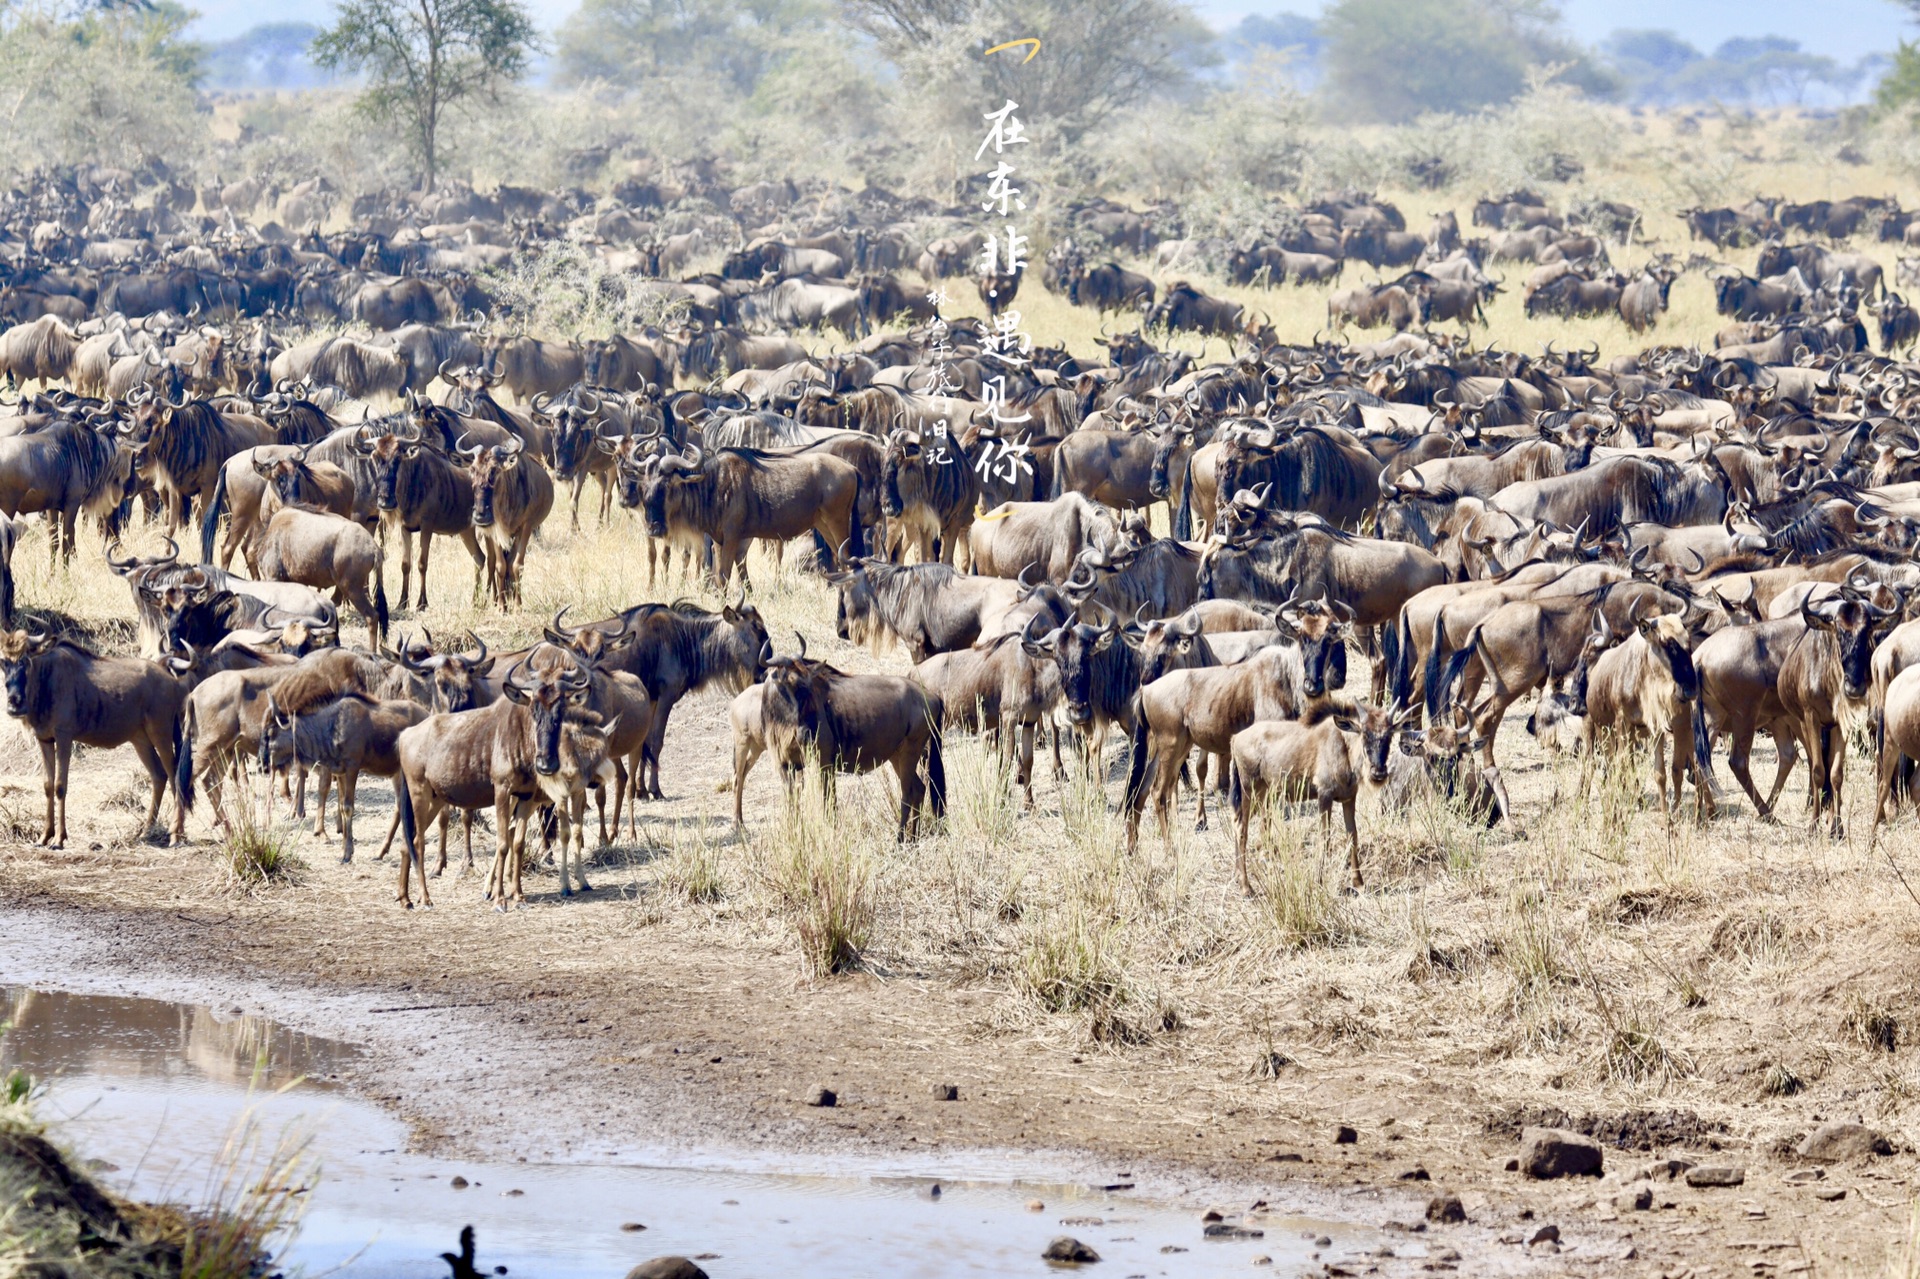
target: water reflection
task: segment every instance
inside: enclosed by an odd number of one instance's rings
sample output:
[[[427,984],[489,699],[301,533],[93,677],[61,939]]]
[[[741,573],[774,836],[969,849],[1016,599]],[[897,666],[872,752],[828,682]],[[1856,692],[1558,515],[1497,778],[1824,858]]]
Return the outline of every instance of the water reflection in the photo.
[[[5,1011],[0,1023],[11,1023],[12,1029],[0,1042],[0,1073],[19,1065],[38,1075],[96,1074],[126,1078],[198,1076],[212,1083],[276,1089],[303,1078],[318,1087],[331,1087],[330,1079],[356,1054],[350,1046],[292,1031],[266,1019],[237,1011],[223,1014],[205,1006],[105,996],[44,993],[23,987],[3,987]]]
[[[1048,1273],[1039,1255],[1052,1237],[1068,1232],[1098,1249],[1112,1278],[1244,1276],[1258,1256],[1286,1275],[1323,1259],[1356,1264],[1381,1242],[1377,1232],[1273,1212],[1248,1218],[1264,1236],[1224,1242],[1202,1238],[1198,1207],[1156,1203],[1083,1185],[939,1179],[905,1176],[795,1176],[624,1166],[491,1164],[408,1154],[405,1125],[342,1088],[318,1095],[312,1082],[276,1092],[284,1083],[333,1075],[355,1055],[349,1046],[288,1031],[261,1018],[163,1002],[0,988],[15,1028],[0,1044],[0,1069],[16,1064],[53,1081],[42,1107],[60,1137],[96,1163],[109,1186],[134,1199],[194,1200],[236,1119],[249,1112],[269,1135],[286,1129],[306,1138],[322,1169],[299,1239],[279,1261],[307,1273],[357,1279],[445,1279],[444,1253],[467,1224],[476,1226],[482,1263],[540,1279],[611,1279],[651,1256],[696,1255],[713,1279],[880,1279],[918,1279]],[[1309,1240],[1325,1233],[1339,1242],[1321,1254]],[[1424,1245],[1400,1242],[1400,1257],[1424,1255]]]

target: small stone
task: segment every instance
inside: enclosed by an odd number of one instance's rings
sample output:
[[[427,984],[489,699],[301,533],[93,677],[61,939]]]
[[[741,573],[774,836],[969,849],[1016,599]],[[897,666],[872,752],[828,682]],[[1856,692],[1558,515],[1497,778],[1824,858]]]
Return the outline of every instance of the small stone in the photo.
[[[1201,1219],[1203,1223],[1212,1223],[1219,1222],[1224,1220],[1224,1214],[1217,1209],[1210,1209],[1204,1212]]]
[[[1203,1226],[1203,1237],[1215,1239],[1252,1239],[1265,1237],[1262,1230],[1225,1222],[1215,1222]]]
[[[1395,1257],[1395,1252],[1393,1248],[1389,1246],[1383,1246],[1374,1250],[1370,1255],[1376,1258],[1390,1259]]]
[[[1331,1247],[1333,1242],[1329,1236],[1321,1235],[1314,1240],[1314,1247],[1323,1249]]]
[[[1398,1173],[1395,1179],[1403,1181],[1431,1181],[1430,1175],[1424,1166],[1416,1165]]]
[[[625,1279],[708,1279],[706,1272],[693,1261],[685,1257],[669,1255],[655,1258],[634,1267],[628,1273]]]
[[[1045,1210],[1045,1203],[1041,1200],[1036,1198],[1028,1200],[1025,1206],[1028,1211],[1033,1212],[1041,1212]]]
[[[1689,1170],[1695,1166],[1692,1161],[1675,1158],[1668,1158],[1650,1163],[1641,1175],[1647,1181],[1678,1180]]]
[[[809,1094],[806,1100],[806,1104],[813,1107],[830,1108],[837,1106],[837,1095],[833,1090],[823,1087],[815,1090]]]
[[[1622,1212],[1650,1210],[1654,1201],[1653,1188],[1650,1182],[1636,1182],[1629,1185],[1614,1196],[1613,1202],[1616,1209]]]
[[[1461,1224],[1467,1220],[1463,1204],[1458,1195],[1449,1193],[1434,1195],[1427,1205],[1426,1216],[1428,1221],[1443,1224]]]
[[[1834,1186],[1816,1188],[1812,1193],[1812,1197],[1822,1202],[1837,1202],[1845,1199],[1848,1190],[1843,1187]]]
[[[1183,1246],[1169,1244],[1161,1247],[1159,1251],[1163,1254],[1174,1254],[1188,1252],[1187,1248]]]
[[[1603,1171],[1603,1153],[1599,1143],[1590,1137],[1565,1129],[1529,1127],[1522,1132],[1522,1148],[1519,1158],[1520,1171],[1530,1178],[1549,1179],[1570,1176],[1601,1176]]]
[[[1526,1241],[1529,1247],[1551,1242],[1557,1243],[1561,1237],[1558,1227],[1553,1224],[1546,1224],[1539,1227]]]
[[[1461,1254],[1456,1250],[1452,1248],[1447,1248],[1436,1254],[1435,1259],[1441,1261],[1447,1261],[1456,1262],[1461,1259]]]
[[[1358,1136],[1356,1129],[1349,1125],[1342,1125],[1337,1127],[1334,1139],[1335,1144],[1357,1144]]]
[[[1883,1156],[1895,1153],[1893,1145],[1884,1134],[1860,1124],[1852,1123],[1828,1123],[1817,1129],[1802,1142],[1798,1151],[1800,1157],[1814,1161],[1836,1163],[1872,1156]]]
[[[1745,1179],[1744,1168],[1736,1166],[1698,1166],[1687,1171],[1684,1178],[1687,1185],[1696,1188],[1730,1188],[1743,1184]]]
[[[525,1193],[523,1189],[514,1188],[502,1193],[502,1197],[523,1197]]]
[[[1816,1183],[1825,1179],[1826,1173],[1824,1168],[1816,1167],[1796,1170],[1785,1175],[1783,1179],[1787,1184],[1796,1185]]]
[[[1519,1172],[1520,1164],[1518,1157],[1508,1157],[1503,1162],[1503,1170],[1510,1172]]]
[[[455,1190],[468,1188],[470,1184],[468,1180],[463,1176],[455,1175],[448,1184]]]
[[[621,1224],[619,1228],[622,1232],[635,1233],[644,1231],[648,1228],[644,1224],[637,1222],[630,1221]]]
[[[931,1092],[933,1099],[937,1101],[957,1101],[959,1097],[959,1090],[956,1084],[945,1083],[932,1085]]]
[[[1268,1266],[1272,1264],[1272,1258],[1264,1253],[1256,1256],[1250,1261],[1252,1265],[1258,1267]]]
[[[1042,1254],[1042,1259],[1046,1261],[1080,1264],[1100,1262],[1100,1255],[1089,1246],[1070,1236],[1059,1236],[1052,1240]]]

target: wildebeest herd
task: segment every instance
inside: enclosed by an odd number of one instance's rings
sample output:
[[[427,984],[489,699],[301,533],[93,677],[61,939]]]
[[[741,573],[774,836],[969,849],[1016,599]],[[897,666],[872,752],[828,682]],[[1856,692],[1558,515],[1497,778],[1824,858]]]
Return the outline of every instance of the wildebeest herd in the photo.
[[[1360,197],[1303,210],[1268,241],[1211,245],[1166,234],[1176,211],[1078,205],[1039,273],[1074,304],[1142,317],[1094,351],[1010,350],[986,321],[940,315],[927,289],[972,260],[968,233],[914,239],[908,206],[878,192],[805,204],[792,184],[691,192],[734,215],[737,248],[703,225],[669,236],[640,214],[690,193],[629,189],[610,202],[513,188],[365,201],[333,235],[249,225],[168,174],[87,171],[41,176],[0,203],[0,367],[16,394],[0,421],[0,667],[8,707],[43,748],[47,843],[64,844],[71,747],[132,745],[152,780],[147,827],[174,789],[173,838],[203,798],[226,828],[221,785],[241,760],[317,782],[319,830],[333,785],[347,859],[361,774],[393,779],[402,902],[427,897],[427,832],[438,821],[445,869],[451,816],[492,808],[497,836],[487,893],[498,906],[520,900],[531,826],[557,848],[561,893],[586,888],[588,799],[603,843],[662,789],[661,751],[676,703],[710,686],[733,690],[735,817],[753,763],[897,773],[901,838],[925,831],[947,806],[944,734],[991,733],[1031,805],[1036,741],[1071,739],[1100,767],[1110,734],[1126,741],[1126,843],[1150,805],[1167,833],[1183,776],[1195,781],[1204,824],[1210,767],[1236,818],[1242,884],[1249,827],[1274,799],[1343,808],[1354,883],[1362,878],[1353,806],[1366,788],[1393,806],[1436,795],[1489,825],[1512,815],[1496,752],[1510,710],[1533,693],[1526,730],[1599,759],[1646,741],[1670,819],[1691,783],[1701,821],[1724,805],[1715,745],[1758,814],[1767,815],[1804,754],[1813,822],[1838,836],[1849,735],[1878,743],[1878,820],[1920,757],[1919,437],[1911,430],[1917,370],[1895,358],[1920,331],[1871,258],[1783,234],[1851,235],[1869,214],[1894,238],[1910,224],[1884,201],[1686,212],[1693,232],[1722,244],[1765,240],[1758,277],[1715,268],[1719,309],[1734,321],[1716,348],[1477,350],[1435,322],[1474,323],[1495,288],[1487,263],[1530,262],[1529,312],[1618,315],[1635,332],[1654,325],[1680,266],[1662,256],[1631,278],[1606,265],[1606,238],[1632,235],[1635,211],[1596,205],[1572,220],[1523,192],[1481,203],[1470,242],[1450,214],[1416,236],[1392,206]],[[475,566],[475,598],[517,608],[543,525],[564,493],[577,527],[587,482],[648,554],[650,588],[703,578],[727,591],[725,607],[646,601],[599,620],[551,619],[539,644],[505,652],[393,630],[394,613],[425,608],[433,537],[456,538]],[[562,234],[586,238],[678,311],[669,327],[560,341],[513,333],[483,271]],[[132,596],[139,656],[95,654],[53,612],[15,607],[12,546],[30,514],[45,515],[56,573],[86,514]],[[1177,265],[1211,253],[1239,282],[1333,281],[1351,258],[1410,269],[1394,283],[1336,291],[1330,314],[1399,331],[1382,341],[1285,340],[1248,308],[1086,256],[1095,244]],[[797,645],[782,653],[749,594],[749,549],[797,542],[834,591],[838,639],[905,647],[908,674],[848,673]],[[1231,338],[1229,358],[1211,363],[1168,340],[1182,329]],[[1776,743],[1779,769],[1763,794],[1747,765],[1757,733]],[[726,253],[719,275],[661,279],[706,244]],[[368,627],[366,647],[342,647],[342,606]],[[350,323],[360,328],[287,343],[298,325]],[[1857,312],[1871,301],[1882,323],[1878,355]],[[1364,693],[1347,694],[1349,659],[1368,663]],[[166,551],[130,553],[134,524]],[[978,281],[1003,304],[1019,281]]]

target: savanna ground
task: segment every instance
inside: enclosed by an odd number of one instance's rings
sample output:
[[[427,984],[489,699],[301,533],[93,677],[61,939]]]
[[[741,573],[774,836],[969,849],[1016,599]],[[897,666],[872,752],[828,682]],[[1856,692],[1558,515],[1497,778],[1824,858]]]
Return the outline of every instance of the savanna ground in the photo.
[[[681,704],[668,737],[660,802],[594,860],[592,896],[562,903],[546,870],[529,874],[530,909],[497,916],[456,861],[424,913],[393,904],[394,860],[374,861],[391,807],[383,782],[362,787],[359,862],[340,866],[336,844],[288,833],[299,863],[265,883],[242,882],[200,813],[189,849],[166,850],[134,837],[147,785],[129,752],[79,753],[68,851],[39,850],[39,752],[15,724],[0,728],[0,903],[37,909],[75,944],[75,972],[164,973],[357,995],[390,1005],[465,1005],[457,1052],[377,1039],[366,1086],[415,1121],[420,1140],[463,1152],[585,1157],[619,1139],[698,1149],[916,1150],[982,1147],[1084,1152],[1099,1168],[1193,1175],[1279,1201],[1365,1193],[1334,1210],[1366,1220],[1417,1218],[1431,1188],[1461,1193],[1472,1225],[1436,1230],[1469,1250],[1469,1272],[1920,1274],[1911,1210],[1920,1169],[1920,989],[1912,964],[1920,923],[1920,833],[1909,814],[1868,845],[1871,760],[1855,745],[1843,841],[1807,834],[1802,767],[1770,825],[1731,799],[1706,827],[1658,812],[1645,760],[1615,769],[1583,792],[1579,760],[1542,754],[1514,716],[1498,746],[1519,821],[1486,832],[1441,805],[1391,817],[1362,797],[1365,890],[1342,892],[1344,855],[1305,813],[1278,824],[1256,857],[1257,896],[1240,894],[1224,812],[1200,833],[1185,790],[1169,848],[1147,824],[1137,856],[1121,851],[1120,758],[1110,747],[1103,779],[1037,765],[1037,807],[1023,812],[996,757],[978,742],[948,738],[949,820],[936,836],[895,845],[890,777],[844,781],[834,810],[812,789],[790,802],[765,762],[746,785],[747,837],[733,833],[725,698],[714,693]],[[531,641],[561,604],[584,620],[648,598],[717,597],[678,583],[651,589],[632,516],[597,525],[590,501],[582,532],[570,533],[563,503],[534,549],[523,610],[507,617],[470,606],[469,561],[444,542],[435,558],[433,611],[396,620],[452,643],[470,627],[497,647]],[[38,530],[18,550],[24,604],[67,614],[107,648],[131,647],[130,602],[93,545],[51,578]],[[904,653],[858,650],[834,639],[830,588],[755,555],[755,599],[783,650],[796,632],[848,670],[906,670]],[[1527,1183],[1504,1169],[1521,1113],[1560,1112],[1620,1136],[1601,1183]],[[1832,1119],[1858,1119],[1889,1133],[1903,1154],[1826,1172],[1836,1203],[1786,1181],[1793,1139]],[[1508,347],[1598,342],[1609,357],[1632,342],[1617,321],[1526,321],[1513,268],[1491,330]],[[1670,1155],[1746,1167],[1738,1190],[1663,1185],[1652,1213],[1616,1212],[1611,1196],[1641,1166]],[[1719,324],[1705,280],[1687,274],[1654,341],[1705,341]],[[1098,325],[1034,286],[1019,299],[1029,332],[1083,349]],[[1770,188],[1799,198],[1904,189],[1863,170],[1784,170]],[[1304,341],[1325,321],[1320,290],[1244,291],[1290,338]],[[1615,253],[1627,265],[1659,247],[1688,251],[1676,220],[1650,207],[1647,245]],[[1550,1221],[1562,1227],[1565,1252],[1493,1247],[1497,1237]],[[1390,191],[1415,226],[1458,199]],[[859,950],[854,972],[823,976],[816,961],[842,939]],[[846,1100],[832,1111],[803,1104],[822,1085]],[[958,1084],[958,1104],[929,1100],[933,1083]],[[1418,1164],[1433,1182],[1400,1182]]]

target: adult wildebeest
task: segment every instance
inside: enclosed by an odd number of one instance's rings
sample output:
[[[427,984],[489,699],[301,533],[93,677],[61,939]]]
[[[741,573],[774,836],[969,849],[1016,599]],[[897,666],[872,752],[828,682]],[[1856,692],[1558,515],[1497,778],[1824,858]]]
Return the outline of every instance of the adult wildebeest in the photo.
[[[1239,303],[1203,295],[1187,281],[1181,280],[1168,287],[1163,299],[1145,312],[1142,329],[1163,328],[1170,331],[1182,330],[1230,337],[1247,335],[1248,327],[1245,309]]]
[[[257,555],[263,579],[296,583],[334,592],[336,601],[344,599],[368,622],[371,646],[376,650],[384,643],[388,622],[388,608],[384,585],[383,555],[372,535],[359,524],[315,507],[292,505],[283,507],[266,526]]]
[[[63,415],[37,432],[0,437],[0,513],[10,517],[43,512],[49,520],[49,556],[71,559],[78,516],[85,512],[111,534],[132,479],[134,451],[122,443],[110,420],[97,427],[89,421]]]
[[[1663,811],[1670,816],[1680,805],[1684,775],[1692,762],[1699,810],[1703,819],[1713,813],[1710,750],[1705,711],[1699,705],[1700,681],[1691,656],[1695,638],[1677,612],[1636,618],[1634,632],[1625,642],[1609,648],[1592,662],[1586,677],[1584,733],[1589,769],[1601,751],[1651,738],[1654,746],[1654,769]],[[1603,645],[1612,638],[1603,612],[1598,620]],[[1672,750],[1670,799],[1666,756]]]
[[[401,605],[405,608],[413,562],[414,538],[418,534],[420,583],[416,607],[425,610],[431,539],[436,534],[461,538],[476,566],[475,596],[482,590],[486,561],[473,526],[474,493],[467,469],[456,465],[438,448],[423,443],[418,432],[388,432],[372,436],[363,431],[355,436],[353,448],[372,470],[375,505],[387,530],[398,534],[402,553],[402,580]]]
[[[1829,834],[1836,839],[1843,837],[1841,802],[1844,785],[1846,734],[1869,715],[1866,699],[1871,687],[1871,664],[1876,632],[1895,613],[1848,589],[1817,603],[1802,600],[1799,616],[1806,626],[1805,637],[1784,655],[1776,686],[1780,706],[1808,757],[1811,772],[1812,824],[1817,831],[1823,811],[1829,815]]]
[[[78,335],[63,321],[54,315],[44,315],[30,323],[16,325],[0,334],[0,374],[4,374],[9,385],[19,385],[31,380],[38,380],[43,388],[53,381],[67,378],[79,344]]]
[[[529,403],[535,394],[557,395],[583,380],[584,362],[580,351],[572,345],[522,336],[509,338],[492,338],[482,342],[486,373],[504,382],[510,394],[522,403]]]
[[[837,554],[865,555],[864,535],[859,516],[860,479],[857,468],[837,457],[817,454],[783,457],[751,450],[716,450],[710,457],[691,444],[683,453],[670,453],[648,461],[642,504],[650,536],[666,538],[672,525],[685,526],[714,539],[714,575],[723,585],[737,569],[743,586],[747,583],[746,551],[754,538],[784,542],[812,530]]]
[[[921,432],[896,430],[888,435],[880,478],[880,506],[888,520],[887,549],[890,558],[901,559],[910,539],[921,561],[955,562],[980,498],[980,483],[967,450],[954,438],[928,440]]]
[[[830,579],[837,587],[835,630],[840,639],[859,644],[904,643],[916,665],[935,653],[964,648],[1000,632],[1001,623],[1026,588],[1007,578],[961,574],[945,563],[932,562],[900,567],[875,559],[856,559],[851,569]]]
[[[767,676],[763,712],[767,746],[789,777],[803,769],[810,753],[826,772],[866,773],[886,763],[894,769],[901,789],[897,838],[904,840],[923,828],[923,803],[934,821],[946,814],[947,794],[941,743],[944,709],[939,699],[907,677],[844,673],[818,659],[807,659],[802,636],[798,655],[790,657],[766,656]],[[920,773],[923,758],[926,776],[923,783]]]
[[[523,442],[515,439],[489,448],[477,445],[461,449],[473,493],[472,524],[484,546],[486,561],[485,570],[489,593],[503,608],[518,604],[520,597],[520,571],[534,535],[552,509],[555,494],[551,477],[537,457],[527,454]]]
[[[408,386],[414,374],[407,352],[342,336],[316,340],[289,349],[273,357],[268,370],[273,383],[310,381],[317,386],[336,387],[352,399],[367,400],[377,397],[396,398]]]
[[[185,687],[161,666],[140,658],[99,656],[49,631],[26,629],[0,633],[0,684],[4,685],[7,713],[20,721],[40,743],[46,809],[42,844],[65,847],[69,767],[74,743],[105,750],[131,744],[151,779],[151,794],[140,837],[151,830],[170,779],[180,743],[180,716]],[[171,838],[176,843],[184,842],[184,810],[177,795]]]
[[[1021,579],[1036,564],[1047,579],[1064,580],[1080,553],[1086,549],[1111,550],[1121,534],[1115,513],[1088,500],[1081,493],[1069,492],[1049,502],[1010,502],[975,517],[969,532],[970,563],[975,574]]]

